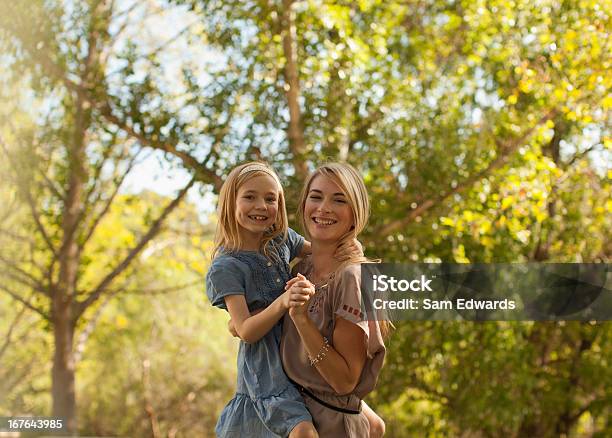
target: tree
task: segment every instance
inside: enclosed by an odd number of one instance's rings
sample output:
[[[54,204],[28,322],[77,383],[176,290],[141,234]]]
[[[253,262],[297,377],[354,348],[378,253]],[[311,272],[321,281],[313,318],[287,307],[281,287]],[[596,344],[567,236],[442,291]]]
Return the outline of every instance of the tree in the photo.
[[[9,153],[17,139],[37,139],[33,144],[66,144],[65,154],[53,157],[50,151],[38,154],[37,163],[69,163],[35,178],[51,194],[54,181],[61,181],[60,203],[42,203],[62,221],[32,221],[37,245],[47,247],[46,267],[55,258],[65,260],[60,283],[68,285],[74,276],[72,234],[80,235],[73,209],[83,200],[78,188],[91,183],[102,158],[129,161],[142,149],[163,151],[169,162],[185,167],[198,180],[217,193],[225,169],[250,158],[269,158],[285,181],[290,214],[306,171],[326,159],[349,161],[363,171],[372,201],[372,220],[363,240],[370,254],[388,261],[545,261],[608,261],[610,257],[610,167],[608,27],[611,9],[594,1],[537,2],[391,1],[366,0],[357,2],[303,1],[165,1],[124,3],[119,11],[114,2],[19,2],[0,14],[0,43],[7,54],[2,60],[8,68],[2,92],[8,95],[20,83],[45,105],[47,117],[36,117],[27,130],[12,113],[2,129]],[[586,405],[585,415],[606,414],[577,395],[575,405],[558,411],[543,433],[575,427],[585,416],[573,417]],[[553,328],[541,330],[573,340],[558,342],[559,351],[588,344],[592,336],[605,340],[605,328]],[[520,324],[512,329],[517,356],[498,350],[499,357],[532,358],[525,350],[545,348],[546,336],[525,335],[529,330]],[[163,41],[143,37],[158,13],[176,13],[184,27]],[[450,367],[436,360],[439,326],[421,354],[435,365],[432,374],[418,373],[410,384],[425,387]],[[512,431],[527,431],[546,418],[513,411]],[[455,430],[476,425],[436,405]],[[456,329],[463,337],[489,336],[488,331],[471,325]],[[571,383],[572,370],[556,368],[543,381],[546,386],[558,374]],[[591,353],[588,347],[581,355],[563,361],[580,365]],[[402,327],[398,332],[407,337],[421,333],[419,327]],[[390,356],[409,362],[392,343]],[[12,281],[31,281],[13,268]],[[535,397],[530,400],[545,406],[551,399]],[[124,143],[134,142],[124,156],[120,151]],[[405,393],[386,394],[401,402]],[[479,433],[489,433],[495,425],[488,424]],[[55,234],[46,230],[53,225],[60,228]],[[172,56],[173,43],[182,55]],[[479,357],[470,349],[469,360]]]
[[[93,2],[88,5],[77,4],[65,14],[58,6],[25,2],[2,12],[3,47],[7,49],[11,73],[5,79],[3,93],[11,93],[14,86],[31,86],[35,96],[18,99],[3,116],[1,145],[3,154],[10,166],[11,187],[28,210],[27,216],[6,210],[2,231],[3,237],[12,241],[12,245],[4,247],[0,258],[5,279],[0,289],[47,321],[53,331],[54,345],[52,377],[53,415],[66,418],[68,432],[76,432],[74,335],[86,311],[98,302],[122,276],[153,237],[157,235],[166,219],[179,204],[195,181],[194,177],[166,206],[151,211],[145,224],[130,231],[131,238],[114,249],[116,258],[95,275],[87,270],[94,255],[90,253],[91,241],[111,208],[123,181],[139,156],[132,139],[137,136],[107,125],[99,115],[105,110],[92,105],[90,90],[96,89],[104,76],[105,56],[103,49],[110,39],[108,28],[111,18],[109,6],[102,2]],[[22,111],[24,105],[39,102],[48,107],[34,114]],[[69,33],[72,25],[82,29],[82,34]],[[34,56],[40,56],[36,63],[31,62]],[[11,219],[19,224],[11,228]]]

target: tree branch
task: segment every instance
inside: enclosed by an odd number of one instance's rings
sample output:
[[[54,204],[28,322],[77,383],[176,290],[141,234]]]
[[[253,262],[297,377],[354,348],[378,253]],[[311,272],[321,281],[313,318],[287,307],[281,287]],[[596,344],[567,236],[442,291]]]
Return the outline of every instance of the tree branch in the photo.
[[[57,252],[54,247],[45,229],[40,220],[40,215],[37,209],[31,194],[29,188],[23,188],[22,190],[25,195],[28,205],[37,228],[54,257],[57,258]],[[2,136],[0,134],[0,145],[4,151],[16,171],[19,167],[14,161]]]
[[[37,209],[31,193],[29,189],[24,189],[25,193],[32,217],[34,220],[37,228],[39,232],[42,236],[49,250],[52,254],[54,260],[58,258],[58,253],[51,240],[42,223],[40,219],[40,214]]]
[[[186,283],[179,285],[162,288],[151,288],[125,292],[125,294],[130,295],[156,295],[165,294],[173,292],[179,292],[188,288],[202,283],[202,279],[200,278],[192,282]]]
[[[567,163],[563,163],[565,168],[568,168],[572,166],[576,161],[582,158],[591,152],[592,151],[596,149],[594,148],[602,143],[598,142],[590,146],[584,150],[580,152],[575,154]]]
[[[87,192],[84,199],[85,204],[87,205],[91,204],[96,205],[100,198],[98,197],[92,203],[91,198],[92,196],[98,186],[102,172],[103,168],[111,154],[112,150],[114,149],[114,145],[108,145],[102,152],[102,156],[100,162],[95,165],[92,169],[92,176],[90,180],[94,182],[93,183]]]
[[[128,267],[132,261],[152,238],[159,232],[162,224],[168,215],[177,207],[195,182],[195,176],[179,193],[175,199],[167,206],[134,248],[128,254],[99,284],[88,297],[84,301],[77,303],[77,309],[75,313],[75,321],[81,316],[83,312],[103,294],[112,281]]]
[[[19,273],[19,277],[9,272],[5,272],[5,275],[9,275],[12,279],[26,285],[34,290],[43,294],[49,296],[48,290],[45,288],[43,283],[37,278],[33,276],[19,267],[11,261],[7,259],[0,255],[0,261],[6,266],[13,271]]]
[[[77,343],[74,351],[74,359],[75,363],[79,363],[82,357],[85,347],[86,342],[95,328],[103,310],[110,301],[119,291],[116,291],[107,295],[103,303],[97,308],[95,313],[88,322],[83,331],[79,334]]]
[[[108,121],[112,123],[132,137],[139,141],[141,145],[164,151],[179,158],[187,168],[194,170],[196,178],[205,183],[212,184],[217,192],[224,181],[215,172],[203,166],[195,157],[178,149],[176,145],[159,140],[150,138],[136,131],[130,124],[113,113],[110,96],[104,91],[95,97],[82,83],[77,83],[65,76],[64,70],[53,62],[48,56],[46,51],[37,48],[22,41],[24,47],[30,54],[32,62],[40,66],[52,77],[64,84],[68,90],[78,94],[93,107],[98,109],[103,117]]]
[[[27,307],[23,306],[11,324],[5,336],[5,340],[3,344],[0,348],[0,362],[2,358],[11,342],[11,337],[14,330],[20,320],[23,316]]]
[[[50,316],[43,310],[36,307],[19,295],[10,289],[4,284],[0,284],[0,290],[3,290],[15,300],[23,304],[23,305],[37,313],[47,321],[51,322]]]
[[[140,152],[140,150],[130,161],[128,165],[127,170],[122,174],[120,178],[117,182],[113,191],[110,197],[109,197],[102,210],[95,218],[92,223],[92,224],[84,238],[80,243],[79,246],[82,249],[90,239],[102,218],[106,215],[110,208],[119,190],[125,179],[132,169]]]
[[[0,228],[0,234],[3,234],[16,241],[32,244],[34,243],[28,236],[24,236],[14,233],[11,231],[3,229]]]
[[[510,142],[504,143],[496,139],[495,141],[499,149],[499,153],[496,159],[489,163],[486,168],[469,177],[455,187],[445,192],[439,196],[433,199],[428,199],[414,209],[404,218],[390,222],[377,231],[377,235],[386,236],[409,224],[418,216],[435,206],[440,204],[452,195],[462,192],[490,173],[504,164],[510,156],[533,132],[537,127],[554,117],[557,112],[553,109],[540,118],[538,122],[519,137],[514,139]]]
[[[212,184],[215,188],[215,190],[219,191],[223,182],[221,178],[212,171],[208,169],[193,156],[183,151],[178,150],[176,146],[162,141],[149,138],[143,134],[138,132],[127,122],[114,115],[108,101],[101,104],[98,103],[98,108],[105,119],[114,124],[132,137],[139,141],[141,145],[164,151],[179,158],[187,168],[195,170],[195,176],[202,180],[203,182]],[[96,104],[93,100],[91,104]]]
[[[61,193],[59,188],[53,183],[42,169],[41,169],[39,173],[40,173],[49,189],[58,199],[63,199],[65,195]]]

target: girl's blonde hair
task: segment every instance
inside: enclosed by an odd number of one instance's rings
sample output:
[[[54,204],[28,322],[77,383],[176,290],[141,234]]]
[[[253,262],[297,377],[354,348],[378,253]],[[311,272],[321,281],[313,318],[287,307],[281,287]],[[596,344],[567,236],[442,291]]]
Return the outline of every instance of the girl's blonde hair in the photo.
[[[278,204],[276,220],[270,229],[264,233],[259,249],[267,258],[274,258],[274,253],[271,249],[273,240],[279,236],[286,240],[288,225],[284,194],[279,178],[274,171],[267,163],[255,161],[239,165],[231,171],[221,187],[217,209],[218,219],[215,236],[215,243],[212,255],[213,260],[221,251],[232,252],[240,250],[244,243],[239,230],[239,225],[236,219],[236,208],[237,194],[240,187],[254,177],[265,175],[272,177],[278,186]]]
[[[322,165],[309,175],[305,183],[300,196],[298,207],[298,216],[305,234],[310,239],[307,223],[308,219],[304,214],[305,207],[312,182],[319,175],[325,176],[331,179],[340,189],[343,192],[352,211],[353,221],[354,226],[344,235],[339,239],[343,242],[348,242],[357,237],[363,230],[367,224],[370,213],[370,207],[368,193],[361,174],[353,167],[346,163],[338,163],[334,162]],[[343,262],[338,269],[339,270],[350,264],[361,263],[380,263],[378,259],[374,260],[361,256],[352,256],[351,258]],[[387,338],[393,325],[385,320],[380,320],[379,323],[383,338]]]

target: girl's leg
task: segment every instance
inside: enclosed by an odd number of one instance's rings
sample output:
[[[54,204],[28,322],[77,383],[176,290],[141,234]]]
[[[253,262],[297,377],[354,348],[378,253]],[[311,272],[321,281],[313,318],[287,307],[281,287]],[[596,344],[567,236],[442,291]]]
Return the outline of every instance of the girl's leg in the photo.
[[[362,400],[362,411],[368,420],[370,427],[370,438],[380,438],[384,436],[385,430],[385,424],[381,417],[380,417]]]
[[[320,438],[314,426],[311,422],[304,421],[297,424],[289,434],[289,438]]]

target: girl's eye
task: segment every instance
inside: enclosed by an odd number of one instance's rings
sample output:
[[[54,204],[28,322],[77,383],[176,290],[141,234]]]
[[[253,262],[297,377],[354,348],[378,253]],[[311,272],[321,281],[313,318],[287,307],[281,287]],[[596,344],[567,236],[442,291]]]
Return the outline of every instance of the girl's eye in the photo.
[[[312,195],[308,198],[310,199],[314,199],[318,200],[322,198],[321,197],[317,195]]]
[[[242,197],[245,199],[253,199],[253,195],[246,195]]]
[[[346,204],[347,202],[346,200],[342,199],[336,199],[335,201],[342,204]]]
[[[268,198],[265,200],[269,203],[274,203],[276,202],[276,198]]]

